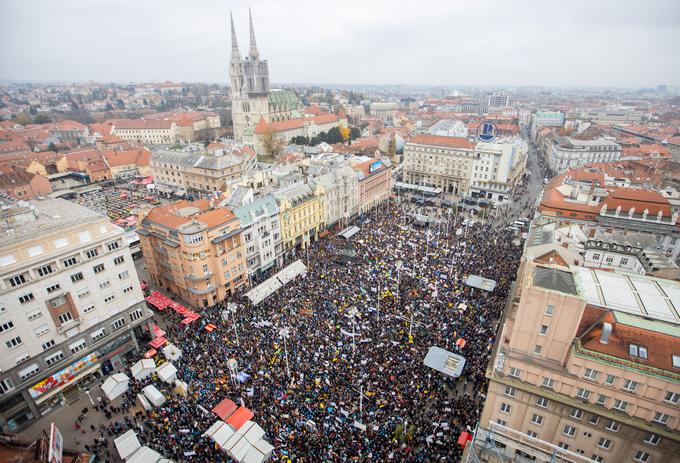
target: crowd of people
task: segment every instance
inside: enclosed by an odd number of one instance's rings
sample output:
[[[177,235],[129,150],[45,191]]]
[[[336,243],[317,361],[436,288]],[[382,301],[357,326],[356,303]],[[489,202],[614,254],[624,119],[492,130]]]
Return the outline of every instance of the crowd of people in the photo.
[[[255,421],[266,430],[266,438],[275,448],[271,461],[314,462],[412,462],[459,461],[463,449],[456,443],[461,432],[474,428],[482,408],[487,383],[485,373],[494,342],[498,322],[518,266],[522,246],[512,234],[450,215],[425,227],[415,226],[403,208],[393,204],[377,208],[365,217],[362,229],[349,243],[356,254],[354,261],[342,262],[338,255],[349,245],[343,237],[330,235],[311,245],[302,258],[309,270],[254,307],[242,294],[201,312],[201,319],[185,327],[174,320],[167,324],[168,336],[184,353],[176,363],[179,378],[190,386],[187,397],[175,395],[154,378],[133,383],[125,399],[129,416],[109,425],[117,430],[135,429],[142,442],[172,460],[198,462],[229,461],[229,457],[202,434],[218,418],[209,411],[226,397],[253,410]],[[467,360],[461,378],[453,378],[423,365],[423,359],[431,346],[437,346],[462,355]],[[135,414],[131,407],[136,392],[153,381],[170,399],[152,411]],[[466,286],[464,280],[473,273],[498,282],[492,292]],[[239,370],[250,376],[243,382],[232,381],[226,361],[236,358]],[[236,305],[234,316],[224,310],[229,302]],[[203,328],[210,322],[218,327],[210,333]],[[168,310],[155,318],[177,316]]]

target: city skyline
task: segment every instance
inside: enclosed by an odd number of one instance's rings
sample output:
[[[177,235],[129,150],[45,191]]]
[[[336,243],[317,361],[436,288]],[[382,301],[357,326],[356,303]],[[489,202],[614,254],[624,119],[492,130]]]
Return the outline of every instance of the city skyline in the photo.
[[[270,62],[272,82],[369,85],[488,86],[644,87],[679,83],[680,63],[667,58],[680,38],[680,4],[661,0],[626,6],[625,10],[612,2],[572,2],[568,6],[530,2],[495,2],[484,6],[433,2],[428,9],[412,1],[396,11],[385,2],[372,2],[368,5],[296,2],[283,5],[271,1],[243,2],[203,1],[198,9],[178,2],[149,2],[129,8],[120,8],[121,2],[101,2],[83,7],[78,1],[62,2],[58,8],[47,2],[9,2],[0,23],[1,37],[15,45],[0,52],[4,64],[0,80],[42,82],[128,82],[169,81],[228,83],[229,9],[233,11],[239,43],[248,43],[248,6],[252,9],[261,55]],[[39,4],[41,15],[27,14]],[[30,31],[30,40],[17,40]],[[102,17],[108,18],[108,27],[102,27]],[[53,47],[55,35],[62,46]]]

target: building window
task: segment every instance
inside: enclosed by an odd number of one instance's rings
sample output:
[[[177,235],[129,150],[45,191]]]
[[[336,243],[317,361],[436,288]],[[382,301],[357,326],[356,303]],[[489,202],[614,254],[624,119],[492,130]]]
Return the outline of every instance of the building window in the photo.
[[[623,401],[615,398],[614,403],[614,408],[621,411],[626,411],[629,405],[628,401]]]
[[[497,424],[501,426],[507,426],[507,422],[506,421],[501,419],[497,419]]]
[[[600,253],[593,253],[592,257],[594,261],[595,260],[599,260],[601,256]]]
[[[602,463],[603,461],[603,457],[599,456],[600,455],[593,454],[591,458],[592,461],[596,463]]]
[[[629,347],[629,352],[630,356],[637,357],[644,359],[647,359],[647,348],[643,346],[641,346],[634,344],[630,344]]]
[[[660,436],[656,434],[650,433],[644,441],[646,444],[657,446],[660,441]]]
[[[606,402],[608,398],[607,396],[602,394],[598,394],[597,401],[595,402],[599,405],[605,406]]]
[[[589,419],[589,424],[593,425],[593,426],[598,424],[599,420],[599,416],[597,415],[591,415]]]
[[[33,329],[35,336],[37,336],[38,337],[49,332],[50,331],[48,325],[46,324],[44,324],[37,327]]]
[[[673,367],[678,368],[680,368],[680,355],[672,355],[672,363]]]
[[[641,463],[645,463],[648,462],[650,455],[647,453],[643,451],[639,450],[637,450],[634,457],[634,460]]]
[[[572,437],[574,436],[576,432],[576,428],[570,425],[565,425],[563,432],[563,434],[567,436]]]
[[[23,343],[23,342],[20,336],[11,339],[7,341],[6,340],[6,345],[9,349],[13,349],[17,347]]]
[[[569,416],[573,418],[581,420],[580,419],[582,418],[583,412],[582,410],[576,408],[572,408]]]
[[[82,291],[77,294],[77,297],[83,299],[81,298],[85,298],[91,295],[89,289],[86,288],[86,289]]]
[[[86,258],[91,259],[98,256],[99,253],[97,248],[93,248],[86,251],[85,252]]]
[[[9,282],[12,287],[16,287],[26,283],[28,281],[24,273],[19,275],[13,276],[8,279]]]
[[[612,386],[617,378],[617,377],[611,374],[607,374],[607,375],[604,382],[605,385]]]
[[[110,286],[110,280],[107,279],[99,283],[99,287],[102,289],[106,288]]]
[[[506,403],[502,403],[500,409],[501,412],[506,414],[510,414],[512,406]]]
[[[587,400],[590,394],[590,391],[586,389],[582,388],[577,388],[577,392],[576,396],[579,398],[586,400]]]
[[[27,314],[27,317],[29,321],[33,321],[43,316],[42,312],[40,310],[36,310]]]
[[[120,318],[112,323],[112,327],[113,331],[115,331],[123,327],[126,323],[124,318]]]
[[[629,379],[625,379],[622,388],[623,389],[629,392],[635,392],[639,384],[635,381]]]
[[[628,261],[628,258],[621,258],[620,263],[620,265],[627,265]]]
[[[63,351],[60,350],[45,358],[45,363],[49,366],[50,366],[57,363],[63,359],[64,355]]]
[[[84,279],[82,272],[78,272],[78,273],[71,275],[71,277],[70,277],[73,283],[75,283]]]
[[[96,305],[92,304],[83,309],[83,313],[88,313],[94,310],[95,306]]]
[[[104,264],[99,264],[93,267],[93,269],[94,273],[97,274],[104,271],[105,269]]]
[[[34,296],[33,293],[30,293],[23,295],[18,298],[20,303],[23,304],[24,304],[33,300],[34,300]]]
[[[43,351],[47,350],[54,346],[56,343],[54,339],[47,341],[41,345]]]
[[[104,302],[106,303],[110,302],[115,299],[115,294],[110,294],[104,298]]]
[[[555,383],[554,379],[546,377],[543,378],[543,384],[541,384],[545,387],[552,389],[554,388]]]
[[[106,330],[103,328],[100,329],[96,331],[91,334],[91,337],[93,341],[96,341],[106,336]]]
[[[542,346],[540,345],[535,345],[533,353],[533,355],[540,355],[540,354],[542,350]]]
[[[28,367],[20,371],[19,372],[19,376],[22,381],[23,381],[36,374],[41,370],[36,362]]]
[[[598,442],[597,446],[604,449],[610,449],[612,446],[612,441],[609,439],[602,437],[601,437]]]
[[[620,423],[612,420],[604,427],[608,430],[614,432],[618,432],[618,431],[620,428]]]
[[[561,441],[559,442],[558,443],[558,447],[564,450],[568,450],[569,446],[568,444]]]
[[[680,393],[670,392],[672,391],[667,391],[664,399],[665,401],[676,405],[679,403],[680,399]]]
[[[516,389],[515,388],[510,386],[506,386],[505,390],[505,394],[506,396],[515,397],[516,393]]]
[[[58,316],[58,318],[61,324],[64,324],[69,322],[73,320],[73,318],[70,312],[64,312]]]
[[[42,277],[49,275],[49,274],[53,273],[53,269],[52,269],[51,265],[48,264],[37,268],[36,270],[39,276]]]
[[[74,354],[83,350],[86,348],[86,343],[84,339],[82,339],[78,341],[69,345],[69,347],[70,351]]]
[[[536,432],[531,430],[528,430],[527,432],[527,436],[533,438],[537,438],[537,436],[538,436]]]
[[[14,328],[14,324],[13,321],[7,321],[0,324],[0,333],[3,333],[10,330]]]
[[[31,356],[27,353],[25,353],[15,358],[15,362],[17,366],[18,365],[24,362],[30,358]]]
[[[664,413],[660,412],[656,412],[654,417],[652,421],[663,424],[667,424],[670,419],[670,416]]]
[[[77,262],[77,258],[74,256],[68,258],[63,260],[62,263],[65,268],[67,268],[76,264]]]
[[[545,313],[546,316],[552,316],[554,312],[554,305],[549,304],[549,305],[546,306]]]
[[[46,287],[47,293],[51,293],[60,289],[60,284],[58,283]]]
[[[0,381],[0,394],[5,394],[10,391],[15,387],[11,379],[12,378],[7,378]]]
[[[541,325],[539,329],[539,335],[546,335],[548,331],[548,326],[546,325]]]
[[[549,399],[543,397],[539,397],[537,401],[537,406],[544,408],[547,408],[549,405]]]
[[[113,261],[115,265],[119,265],[123,263],[124,261],[124,256],[119,256],[115,258],[114,259]]]
[[[517,378],[519,378],[521,373],[521,369],[515,368],[516,367],[511,367],[509,372],[509,376]]]
[[[133,322],[143,317],[143,313],[141,309],[138,309],[131,313],[130,314],[130,318],[131,322]]]
[[[119,279],[121,280],[125,279],[129,277],[129,271],[127,270],[124,271],[118,274]]]
[[[123,289],[123,293],[128,293],[134,290],[133,286],[129,286]]]
[[[596,381],[599,375],[599,371],[591,369],[592,368],[587,368],[584,375],[584,378],[591,380]]]
[[[112,251],[119,248],[120,246],[119,242],[118,241],[114,241],[116,242],[108,243],[107,246],[108,250],[111,251]]]
[[[543,416],[537,414],[533,414],[531,420],[532,423],[536,425],[541,425],[543,421]]]

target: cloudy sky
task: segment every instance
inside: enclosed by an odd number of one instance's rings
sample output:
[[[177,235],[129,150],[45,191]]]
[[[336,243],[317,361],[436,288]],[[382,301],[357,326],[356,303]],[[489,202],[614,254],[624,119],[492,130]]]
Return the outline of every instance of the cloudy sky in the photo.
[[[680,1],[529,0],[358,0],[107,0],[2,0],[0,19],[0,80],[100,81],[195,81],[228,83],[227,59],[230,51],[228,13],[232,8],[242,54],[248,49],[248,6],[252,8],[260,53],[269,61],[272,82],[383,84],[653,86],[660,83],[680,84]]]

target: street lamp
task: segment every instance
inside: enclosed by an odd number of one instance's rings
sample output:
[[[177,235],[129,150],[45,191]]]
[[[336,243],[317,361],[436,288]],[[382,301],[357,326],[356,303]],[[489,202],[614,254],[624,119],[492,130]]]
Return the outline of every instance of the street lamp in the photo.
[[[287,340],[290,335],[290,328],[288,327],[281,327],[279,330],[279,338],[283,339],[284,345],[284,349],[286,365],[286,369],[288,378],[290,378],[290,374],[288,357],[287,346]]]

